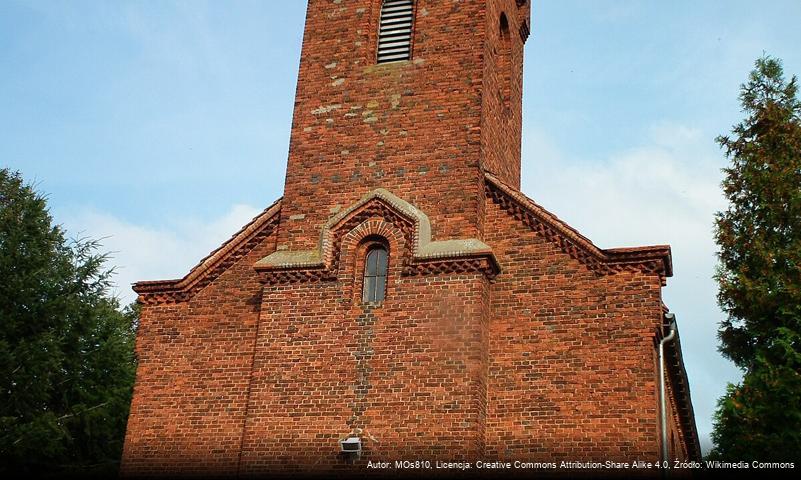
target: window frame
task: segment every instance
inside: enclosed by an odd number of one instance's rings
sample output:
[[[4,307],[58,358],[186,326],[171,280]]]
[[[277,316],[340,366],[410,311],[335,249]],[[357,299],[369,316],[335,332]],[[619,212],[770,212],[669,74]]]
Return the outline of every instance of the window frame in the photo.
[[[386,299],[389,274],[389,249],[387,245],[382,242],[376,241],[372,241],[365,245],[363,258],[362,271],[362,282],[361,299],[363,304],[382,304]],[[370,263],[372,255],[377,255],[376,262],[372,270]],[[379,253],[383,251],[383,258]]]
[[[502,109],[504,113],[508,114],[511,109],[513,57],[512,28],[510,20],[505,12],[501,12],[499,16],[498,27],[498,43],[495,50],[495,58],[496,78],[499,101]]]
[[[375,37],[373,61],[378,65],[395,63],[400,62],[408,62],[412,60],[414,52],[414,43],[416,19],[418,1],[414,0],[409,0],[411,3],[411,13],[409,26],[408,55],[406,58],[389,59],[382,59],[380,54],[381,50],[381,42],[382,38],[381,31],[381,27],[386,0],[378,0],[376,3],[378,4],[377,15],[373,17],[375,20],[375,28],[373,29]]]

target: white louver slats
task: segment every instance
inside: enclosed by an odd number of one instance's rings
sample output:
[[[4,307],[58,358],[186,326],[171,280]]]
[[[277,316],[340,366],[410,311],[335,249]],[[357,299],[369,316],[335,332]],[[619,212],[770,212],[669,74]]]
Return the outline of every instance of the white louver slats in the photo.
[[[382,7],[380,17],[379,33],[377,55],[377,63],[411,59],[411,48],[412,30],[414,9],[412,0],[384,0]]]

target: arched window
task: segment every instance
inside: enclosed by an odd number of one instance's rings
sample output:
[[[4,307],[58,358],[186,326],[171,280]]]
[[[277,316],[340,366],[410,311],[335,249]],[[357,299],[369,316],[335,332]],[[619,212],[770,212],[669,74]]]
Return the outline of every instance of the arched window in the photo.
[[[500,17],[499,26],[499,43],[496,52],[497,59],[496,63],[498,83],[498,93],[501,103],[505,109],[509,109],[511,102],[511,79],[512,75],[511,60],[511,39],[509,21],[503,12]]]
[[[411,56],[411,48],[414,12],[413,0],[383,0],[380,14],[377,53],[377,63],[382,63],[403,60],[409,60]]]
[[[387,273],[388,261],[388,253],[385,247],[381,245],[374,245],[368,249],[365,262],[364,273],[363,296],[363,301],[367,303],[379,302],[383,301],[385,297]]]

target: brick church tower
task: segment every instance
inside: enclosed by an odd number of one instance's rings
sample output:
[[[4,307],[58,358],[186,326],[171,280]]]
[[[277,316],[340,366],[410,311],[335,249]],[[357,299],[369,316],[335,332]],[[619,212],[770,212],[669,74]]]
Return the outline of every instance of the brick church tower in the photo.
[[[528,0],[309,0],[283,196],[179,280],[138,282],[134,287],[142,307],[137,343],[139,363],[122,464],[123,475],[256,475],[274,472],[363,469],[367,461],[423,460],[458,461],[660,460],[664,446],[670,458],[699,458],[699,446],[678,338],[667,343],[662,358],[657,345],[668,333],[660,290],[672,272],[669,246],[601,249],[520,192],[523,48],[531,26]],[[660,372],[664,373],[667,439],[663,446],[660,413]],[[362,455],[342,454],[342,440],[360,445]]]

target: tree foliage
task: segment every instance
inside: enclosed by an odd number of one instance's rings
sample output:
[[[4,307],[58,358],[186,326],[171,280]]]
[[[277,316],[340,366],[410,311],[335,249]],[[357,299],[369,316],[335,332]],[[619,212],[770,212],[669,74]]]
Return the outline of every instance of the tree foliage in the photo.
[[[765,56],[756,61],[756,67],[741,89],[740,99],[746,119],[734,127],[732,135],[719,137],[718,141],[731,161],[722,185],[730,207],[716,216],[716,240],[719,247],[719,264],[716,276],[719,286],[718,301],[727,317],[720,325],[720,351],[744,371],[743,383],[729,386],[728,392],[719,402],[715,420],[713,456],[733,460],[799,459],[801,450],[801,102],[797,99],[797,78],[786,81],[780,60]]]
[[[136,308],[130,307],[121,313],[117,299],[108,296],[110,270],[105,269],[106,256],[97,253],[98,242],[84,240],[68,241],[60,227],[53,225],[44,197],[23,181],[19,174],[2,168],[0,172],[0,471],[63,472],[113,471],[120,456],[135,370],[133,348]]]

